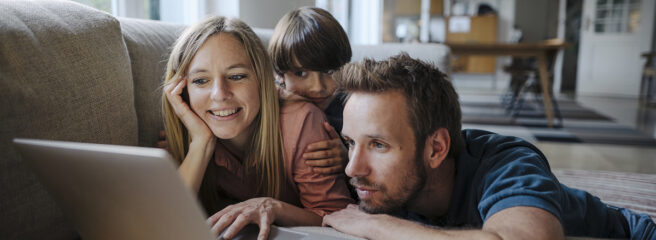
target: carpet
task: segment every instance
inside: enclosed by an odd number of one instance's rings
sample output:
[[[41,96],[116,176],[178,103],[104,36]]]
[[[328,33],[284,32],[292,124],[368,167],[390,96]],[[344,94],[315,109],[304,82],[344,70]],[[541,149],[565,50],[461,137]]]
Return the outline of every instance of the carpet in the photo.
[[[604,171],[571,170],[557,169],[552,171],[560,182],[569,187],[587,191],[593,195],[599,197],[604,203],[615,206],[629,209],[641,213],[645,213],[653,219],[656,219],[656,174],[650,174],[629,173]]]
[[[562,120],[556,122],[559,126],[555,128],[548,128],[542,105],[535,101],[527,101],[513,118],[499,100],[471,99],[461,97],[462,120],[464,128],[477,128],[522,137],[528,140],[577,143],[590,143],[656,147],[655,139],[632,128],[615,123],[611,118],[580,105],[572,100],[561,100],[557,102]]]

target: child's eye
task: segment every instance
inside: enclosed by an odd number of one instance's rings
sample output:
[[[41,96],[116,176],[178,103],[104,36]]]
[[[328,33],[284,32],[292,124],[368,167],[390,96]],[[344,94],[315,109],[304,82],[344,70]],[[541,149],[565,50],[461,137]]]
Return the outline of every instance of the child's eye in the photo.
[[[345,146],[346,144],[347,149],[349,149],[355,144],[354,141],[350,139],[346,139],[345,142]]]
[[[201,85],[207,83],[208,81],[208,80],[203,78],[200,78],[192,80],[192,83],[197,85]]]
[[[235,74],[237,75],[232,75],[228,77],[230,80],[234,80],[235,81],[243,79],[247,77],[247,75],[245,74]]]
[[[296,71],[295,70],[294,75],[298,77],[303,77],[307,76],[307,72],[305,71]]]

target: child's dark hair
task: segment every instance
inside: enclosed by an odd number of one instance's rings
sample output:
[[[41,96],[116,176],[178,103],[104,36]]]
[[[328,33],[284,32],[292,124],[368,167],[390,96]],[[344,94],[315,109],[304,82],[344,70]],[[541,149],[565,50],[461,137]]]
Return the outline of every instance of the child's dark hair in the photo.
[[[283,16],[276,26],[272,37],[269,44],[269,53],[271,56],[276,73],[282,75],[288,71],[300,70],[299,67],[307,70],[316,71],[326,71],[339,69],[342,66],[350,61],[352,54],[350,44],[347,36],[344,30],[336,19],[327,11],[319,8],[309,7],[301,7],[290,12]]]

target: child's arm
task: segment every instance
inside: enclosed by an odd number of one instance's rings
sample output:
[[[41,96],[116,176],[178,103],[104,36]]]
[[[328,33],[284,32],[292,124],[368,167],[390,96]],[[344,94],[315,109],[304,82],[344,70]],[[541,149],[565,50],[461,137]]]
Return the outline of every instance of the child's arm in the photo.
[[[348,159],[348,151],[342,142],[340,137],[332,126],[326,122],[324,122],[323,126],[331,138],[332,139],[316,142],[308,145],[303,157],[307,164],[313,167],[313,171],[326,174],[334,174],[343,173]]]

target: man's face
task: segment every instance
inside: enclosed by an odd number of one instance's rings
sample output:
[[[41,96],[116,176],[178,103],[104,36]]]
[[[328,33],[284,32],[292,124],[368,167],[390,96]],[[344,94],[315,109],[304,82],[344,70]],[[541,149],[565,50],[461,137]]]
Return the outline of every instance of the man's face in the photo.
[[[389,213],[405,206],[417,193],[423,186],[425,179],[425,171],[424,162],[417,150],[423,153],[423,148],[417,149],[414,133],[409,121],[409,110],[407,109],[406,98],[400,91],[387,91],[382,93],[364,93],[356,92],[352,93],[344,108],[343,118],[344,122],[342,134],[346,141],[349,148],[349,162],[346,168],[346,174],[352,178],[350,183],[356,188],[360,201],[360,207],[365,211],[372,213]]]

